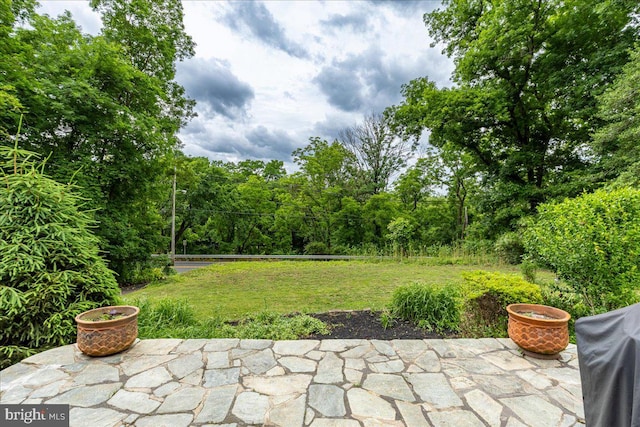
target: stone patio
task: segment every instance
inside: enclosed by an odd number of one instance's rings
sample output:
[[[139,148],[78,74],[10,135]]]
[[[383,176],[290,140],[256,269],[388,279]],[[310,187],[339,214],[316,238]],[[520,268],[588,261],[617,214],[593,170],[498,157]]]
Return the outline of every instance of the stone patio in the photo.
[[[73,345],[58,348],[33,356],[0,372],[0,403],[70,404],[70,426],[154,426],[309,426],[313,427],[436,426],[568,427],[585,425],[576,346],[571,344],[558,360],[542,360],[523,357],[510,339],[392,340],[309,340],[287,341],[251,340],[160,339],[138,341],[126,352],[102,358],[86,357]]]

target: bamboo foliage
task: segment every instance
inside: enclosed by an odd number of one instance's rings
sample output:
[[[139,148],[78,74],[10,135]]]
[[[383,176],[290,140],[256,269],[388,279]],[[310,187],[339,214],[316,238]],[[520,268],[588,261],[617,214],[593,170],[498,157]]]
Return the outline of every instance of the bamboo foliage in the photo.
[[[85,310],[117,303],[119,290],[113,274],[99,254],[98,240],[91,231],[95,226],[90,213],[80,210],[83,201],[74,191],[73,185],[59,183],[45,176],[42,171],[43,162],[33,153],[16,148],[0,147],[0,272],[0,369],[32,352],[32,349],[63,345],[73,342],[76,333],[74,317]]]

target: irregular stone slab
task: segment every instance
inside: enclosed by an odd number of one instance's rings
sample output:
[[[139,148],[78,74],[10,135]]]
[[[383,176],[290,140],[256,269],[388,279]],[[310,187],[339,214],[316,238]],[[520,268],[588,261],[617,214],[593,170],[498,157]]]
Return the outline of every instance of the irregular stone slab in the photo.
[[[216,369],[227,368],[231,367],[231,363],[228,351],[223,351],[219,352],[213,352],[205,353],[207,361],[207,369]]]
[[[253,374],[262,374],[266,372],[277,365],[274,355],[271,349],[264,349],[264,350],[251,354],[247,356],[241,357],[242,364]]]
[[[175,381],[166,384],[154,390],[154,395],[161,397],[167,396],[168,395],[172,393],[181,387],[181,383]]]
[[[432,350],[428,350],[421,355],[416,358],[414,363],[422,369],[427,372],[441,372],[441,365],[440,360],[436,353]]]
[[[309,427],[360,427],[360,423],[356,420],[344,419],[337,419],[315,418]]]
[[[279,363],[290,371],[294,373],[307,372],[313,372],[316,370],[317,364],[315,361],[299,357],[294,357],[288,356],[286,357],[281,357],[278,361]]]
[[[295,394],[304,394],[312,379],[311,375],[298,374],[296,375],[291,375],[275,377],[249,376],[243,378],[243,385],[248,389],[253,390],[259,393],[271,396],[283,396]]]
[[[579,398],[573,395],[561,387],[555,387],[548,390],[547,395],[553,399],[561,405],[570,412],[576,415],[579,419],[585,419],[583,402],[581,394]]]
[[[240,372],[240,368],[231,368],[227,369],[220,369],[206,370],[204,373],[204,382],[203,386],[211,388],[226,385],[236,384],[239,382]]]
[[[190,426],[193,418],[193,414],[172,414],[168,415],[161,415],[142,417],[138,419],[135,423],[135,427],[186,427]]]
[[[344,381],[342,369],[343,367],[343,360],[331,352],[328,352],[323,359],[319,362],[316,376],[314,378],[314,382],[327,384],[336,383],[340,383]]]
[[[66,392],[47,401],[50,404],[68,404],[79,407],[88,407],[100,404],[105,402],[117,391],[122,387],[122,383],[118,382],[119,383],[102,384],[91,386],[83,386],[77,387]]]
[[[156,412],[160,414],[167,413],[177,413],[190,411],[195,409],[201,402],[205,393],[205,389],[201,387],[187,387],[168,395]]]
[[[302,395],[297,398],[287,401],[271,409],[268,415],[268,425],[273,425],[281,427],[302,427],[304,422],[305,412],[305,403],[306,395]]]
[[[428,345],[425,341],[419,340],[393,340],[392,344],[394,348],[397,353],[404,361],[409,362],[413,361],[422,354],[430,348],[430,344]],[[439,341],[437,340],[430,340],[429,343],[432,341]]]
[[[346,358],[345,361],[345,368],[353,369],[358,370],[363,370],[366,366],[364,361],[362,359],[358,359]]]
[[[506,427],[529,427],[522,423],[514,417],[510,417],[507,422]]]
[[[364,373],[358,370],[344,368],[344,374],[347,382],[351,384],[352,385],[360,385],[362,381],[363,374]]]
[[[177,358],[168,363],[167,367],[172,374],[177,378],[181,379],[203,367],[204,365],[201,354],[199,352],[196,354],[190,354],[183,356]]]
[[[182,342],[174,351],[176,353],[192,353],[203,348],[207,344],[212,340],[206,339],[187,339]]]
[[[86,385],[109,382],[117,382],[119,379],[119,370],[113,366],[100,363],[97,363],[86,366],[86,368],[74,376],[74,382],[78,384],[82,384]]]
[[[204,371],[204,369],[198,369],[198,370],[188,375],[181,380],[182,383],[194,385],[200,385],[203,381],[202,382]]]
[[[364,419],[363,422],[363,426],[366,427],[405,427],[405,425],[402,421],[396,420],[397,421],[386,420],[368,419]]]
[[[373,363],[369,364],[370,368],[373,372],[384,373],[398,373],[404,371],[405,366],[402,360],[397,359],[386,362],[377,363]]]
[[[65,366],[76,363],[75,356],[77,351],[75,343],[70,345],[62,346],[39,353],[22,360],[20,363],[26,364],[47,365]]]
[[[341,353],[342,358],[365,358],[365,356],[374,351],[376,356],[378,354],[374,349],[371,344],[366,341],[364,343]]]
[[[472,378],[475,383],[480,386],[480,388],[488,394],[495,397],[504,397],[514,395],[533,394],[537,393],[536,389],[529,384],[525,382],[520,381],[518,377],[513,375],[473,375]]]
[[[61,380],[37,389],[30,395],[30,398],[40,398],[51,397],[56,395],[60,393],[63,389],[63,388],[69,384],[66,380]],[[0,399],[1,400],[4,404],[4,399]]]
[[[545,427],[559,425],[563,414],[562,410],[538,396],[534,395],[532,396],[525,396],[500,399],[500,402],[511,409],[520,419],[525,420],[532,427]]]
[[[125,384],[125,388],[155,388],[172,380],[172,377],[164,367],[159,366],[152,369],[140,373],[130,378]]]
[[[396,411],[387,401],[365,390],[358,388],[352,388],[347,392],[347,396],[352,414],[357,417],[368,418],[375,418],[383,420],[395,420],[396,416]]]
[[[285,369],[280,366],[276,366],[265,373],[266,376],[281,376],[286,374]]]
[[[344,390],[339,387],[332,385],[322,385],[314,384],[309,387],[309,405],[325,417],[341,417],[346,414],[346,410],[344,400]]]
[[[430,427],[423,414],[422,409],[420,405],[413,404],[401,401],[396,401],[396,405],[399,410],[401,414],[401,418],[405,421],[407,427]]]
[[[453,348],[457,348],[464,349],[473,353],[478,354],[500,350],[504,348],[502,344],[494,338],[482,338],[478,339],[472,338],[467,338],[465,339],[453,339],[449,340]]]
[[[70,376],[64,372],[58,369],[58,367],[52,365],[44,366],[18,381],[15,381],[22,385],[27,386],[35,386],[37,387],[61,380],[65,380],[70,379]]]
[[[316,340],[285,340],[281,341],[276,341],[273,345],[273,350],[275,354],[280,355],[302,356],[309,352],[313,350],[319,345],[320,341]]]
[[[429,412],[428,417],[435,427],[483,427],[486,425],[471,412],[464,410],[451,410],[453,411],[433,412]]]
[[[127,418],[128,414],[105,408],[85,408],[71,407],[69,413],[70,427],[104,426],[113,426]]]
[[[320,346],[319,350],[327,352],[341,352],[354,347],[361,345],[366,342],[366,340],[356,339],[332,339],[330,340],[322,340]]]
[[[381,354],[389,357],[396,356],[397,354],[395,350],[392,346],[388,341],[375,340],[371,340],[371,344],[373,345],[377,352]]]
[[[204,352],[214,352],[227,351],[237,347],[239,344],[240,339],[210,339],[204,347]]]
[[[249,349],[260,350],[268,348],[272,346],[273,341],[269,340],[249,339],[241,339],[240,341],[239,348],[244,349]]]
[[[463,402],[461,400],[449,384],[445,376],[440,373],[408,373],[403,375],[413,387],[414,391],[423,401],[430,404],[434,407],[440,409],[463,406]]]
[[[503,409],[502,405],[497,402],[487,394],[479,390],[472,390],[464,395],[467,402],[470,407],[491,426],[497,426],[501,425],[501,414]]]
[[[125,353],[127,357],[141,355],[166,355],[170,353],[184,341],[180,339],[151,339],[149,340],[141,340],[128,349]]]
[[[18,384],[11,387],[1,394],[0,395],[0,401],[5,404],[19,404],[23,402],[33,391],[33,389],[24,387]]]
[[[558,368],[542,369],[538,371],[540,373],[558,381],[559,384],[566,385],[580,385],[580,372],[576,369],[571,369],[564,367],[566,368]]]
[[[269,400],[266,396],[253,392],[244,392],[239,394],[233,407],[232,413],[243,421],[249,424],[258,424],[262,425],[265,421],[266,413],[269,408]]]
[[[445,362],[442,362],[442,370],[452,376],[458,376],[462,374],[500,375],[505,372],[493,364],[487,362],[479,357],[474,357],[472,358],[462,358],[450,359]]]
[[[33,366],[21,363],[17,363],[5,369],[0,371],[0,392],[4,391],[10,387],[14,381],[19,381],[23,378],[29,377],[32,374],[37,371],[37,368]]]
[[[131,411],[144,414],[147,414],[155,410],[160,405],[159,401],[151,399],[147,393],[136,392],[132,392],[124,390],[118,390],[112,398],[106,402],[110,405],[125,410]]]
[[[501,351],[497,352],[479,355],[484,359],[504,370],[510,371],[515,370],[522,370],[531,369],[535,367],[524,358],[508,351]]]
[[[220,423],[226,418],[236,393],[238,387],[236,384],[212,389],[205,401],[203,407],[195,419],[195,423]]]
[[[440,357],[445,359],[466,358],[472,358],[477,355],[473,352],[460,347],[454,346],[452,340],[446,339],[440,340],[429,340],[429,345],[432,349],[436,351]]]
[[[178,357],[177,355],[154,355],[150,356],[139,356],[125,359],[120,365],[120,367],[126,376],[132,376],[141,372],[146,371],[174,359]]]
[[[379,395],[392,397],[392,398],[408,402],[414,402],[415,398],[409,387],[403,377],[397,375],[377,374],[369,374],[361,387],[374,392]]]
[[[516,372],[516,375],[534,387],[539,390],[543,390],[550,387],[554,385],[551,379],[547,377],[532,370],[525,370]]]

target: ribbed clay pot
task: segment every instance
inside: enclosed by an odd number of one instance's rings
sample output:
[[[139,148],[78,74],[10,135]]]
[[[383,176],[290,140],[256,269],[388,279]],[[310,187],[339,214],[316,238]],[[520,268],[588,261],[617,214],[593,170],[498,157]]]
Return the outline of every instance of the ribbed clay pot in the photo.
[[[518,346],[527,351],[542,355],[554,355],[565,349],[569,343],[568,322],[571,316],[565,311],[549,306],[534,304],[512,304],[507,306],[508,318],[508,335]]]
[[[140,311],[138,307],[122,305],[124,306],[113,306],[103,307],[87,311],[80,314],[75,317],[77,325],[77,346],[84,353],[91,356],[104,356],[114,354],[129,348],[137,338],[138,332],[137,316]],[[109,320],[101,320],[101,317],[114,312],[122,316],[117,318]]]

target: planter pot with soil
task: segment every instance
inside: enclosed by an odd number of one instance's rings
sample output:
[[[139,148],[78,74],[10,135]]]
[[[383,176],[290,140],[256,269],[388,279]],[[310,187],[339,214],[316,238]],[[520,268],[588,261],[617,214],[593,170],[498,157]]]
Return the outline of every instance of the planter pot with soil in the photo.
[[[571,314],[557,308],[535,304],[512,304],[507,307],[508,317],[508,334],[511,339],[528,354],[534,357],[553,357],[566,348],[569,342],[568,322]]]
[[[80,314],[75,318],[77,325],[77,346],[84,353],[91,356],[105,356],[120,352],[130,347],[138,336],[138,327],[137,318],[139,311],[139,307],[122,305],[103,307],[87,311]]]

